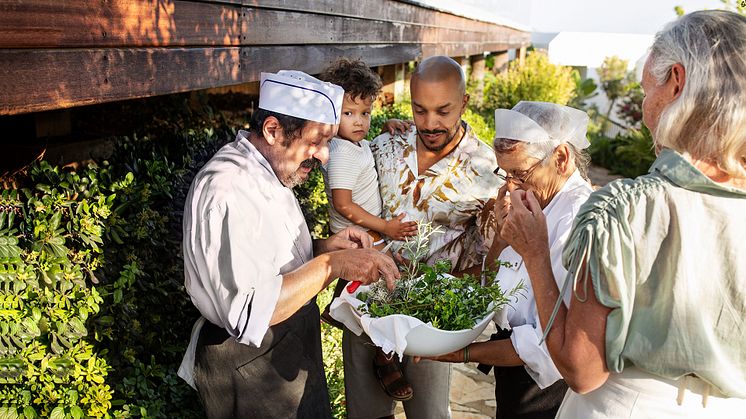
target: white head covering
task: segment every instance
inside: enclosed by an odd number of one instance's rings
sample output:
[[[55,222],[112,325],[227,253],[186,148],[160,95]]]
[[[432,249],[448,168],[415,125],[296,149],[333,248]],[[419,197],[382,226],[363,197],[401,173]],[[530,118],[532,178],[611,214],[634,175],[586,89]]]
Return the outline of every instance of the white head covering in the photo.
[[[259,108],[303,119],[329,124],[339,124],[344,91],[341,87],[330,83],[321,81],[303,72],[291,70],[281,70],[277,74],[269,73],[261,73]]]
[[[570,143],[578,149],[586,149],[590,144],[586,137],[587,126],[589,119],[585,112],[571,107],[545,102],[539,102],[521,101],[510,110],[506,109],[495,109],[495,138],[504,138],[531,143],[536,143],[548,141],[556,141]]]

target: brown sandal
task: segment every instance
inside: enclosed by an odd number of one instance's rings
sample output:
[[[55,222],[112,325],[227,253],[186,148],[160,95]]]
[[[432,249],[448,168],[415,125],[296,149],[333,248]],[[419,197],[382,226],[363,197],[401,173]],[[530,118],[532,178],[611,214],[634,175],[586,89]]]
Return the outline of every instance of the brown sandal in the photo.
[[[397,401],[407,401],[413,398],[413,390],[403,374],[399,361],[394,354],[385,364],[376,364],[376,356],[373,360],[373,366],[374,372],[384,392],[393,399]],[[385,382],[385,378],[395,373],[400,376],[387,384]],[[409,386],[410,388],[409,392],[402,395],[398,395],[395,393]]]

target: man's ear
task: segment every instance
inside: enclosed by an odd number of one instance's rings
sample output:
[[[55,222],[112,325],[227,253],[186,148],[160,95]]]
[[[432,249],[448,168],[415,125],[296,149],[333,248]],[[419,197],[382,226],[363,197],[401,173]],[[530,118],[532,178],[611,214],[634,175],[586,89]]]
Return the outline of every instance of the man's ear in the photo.
[[[467,93],[468,94],[464,94],[461,112],[463,114],[465,111],[467,107],[470,97],[471,96]]]
[[[681,63],[675,63],[671,68],[671,74],[669,79],[672,84],[672,95],[674,100],[678,98],[681,94],[685,85],[686,81],[686,73],[685,69]]]
[[[273,116],[269,116],[265,118],[262,127],[262,131],[263,137],[269,145],[273,145],[277,142],[280,137],[282,132],[282,128],[277,118]]]

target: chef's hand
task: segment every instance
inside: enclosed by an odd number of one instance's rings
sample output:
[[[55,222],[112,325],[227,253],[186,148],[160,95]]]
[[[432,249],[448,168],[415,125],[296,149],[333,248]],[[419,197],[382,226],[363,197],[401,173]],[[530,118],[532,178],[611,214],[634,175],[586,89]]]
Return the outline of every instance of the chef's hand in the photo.
[[[339,250],[350,249],[372,248],[373,244],[373,238],[365,231],[359,228],[350,226],[344,229],[324,240],[317,240],[314,244],[314,254],[318,255],[325,253]]]
[[[385,280],[389,289],[394,289],[394,282],[400,278],[400,274],[392,258],[373,248],[365,249],[351,249],[334,251],[329,253],[331,273],[331,278],[343,278],[353,281],[358,281],[364,284],[370,284],[379,281],[381,278]]]

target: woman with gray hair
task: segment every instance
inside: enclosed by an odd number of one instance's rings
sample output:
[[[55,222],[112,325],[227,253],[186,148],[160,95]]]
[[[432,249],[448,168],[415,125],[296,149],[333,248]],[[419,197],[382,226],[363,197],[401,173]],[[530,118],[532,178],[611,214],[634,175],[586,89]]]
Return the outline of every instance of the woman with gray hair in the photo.
[[[500,233],[523,258],[532,284],[547,345],[555,365],[570,387],[557,416],[561,418],[647,417],[652,418],[686,417],[709,418],[743,417],[746,404],[746,226],[746,17],[728,11],[701,11],[684,16],[658,32],[643,71],[642,85],[646,95],[643,105],[644,121],[652,132],[658,156],[648,175],[632,180],[615,181],[591,195],[578,214],[564,252],[564,262],[569,271],[561,293],[552,266],[552,253],[546,242],[552,228],[541,209],[540,198],[525,190],[511,193],[511,208]],[[575,298],[567,305],[570,285]]]
[[[548,238],[555,277],[561,280],[568,273],[561,263],[561,255],[569,234],[575,215],[592,191],[591,185],[583,178],[588,160],[583,150],[589,145],[586,136],[588,118],[585,112],[565,106],[542,102],[520,102],[511,110],[499,109],[495,111],[496,137],[493,144],[499,168],[494,173],[506,183],[500,189],[491,214],[493,226],[499,230],[510,207],[508,192],[519,189],[533,191],[539,199],[551,231]],[[540,343],[542,331],[527,270],[518,253],[497,235],[485,259],[492,271],[498,270],[495,280],[507,291],[523,282],[525,298],[520,298],[504,312],[504,317],[496,320],[500,328],[491,341],[473,343],[462,349],[434,359],[449,362],[481,362],[480,369],[487,374],[494,365],[496,385],[497,418],[553,418],[567,389],[545,346]]]

